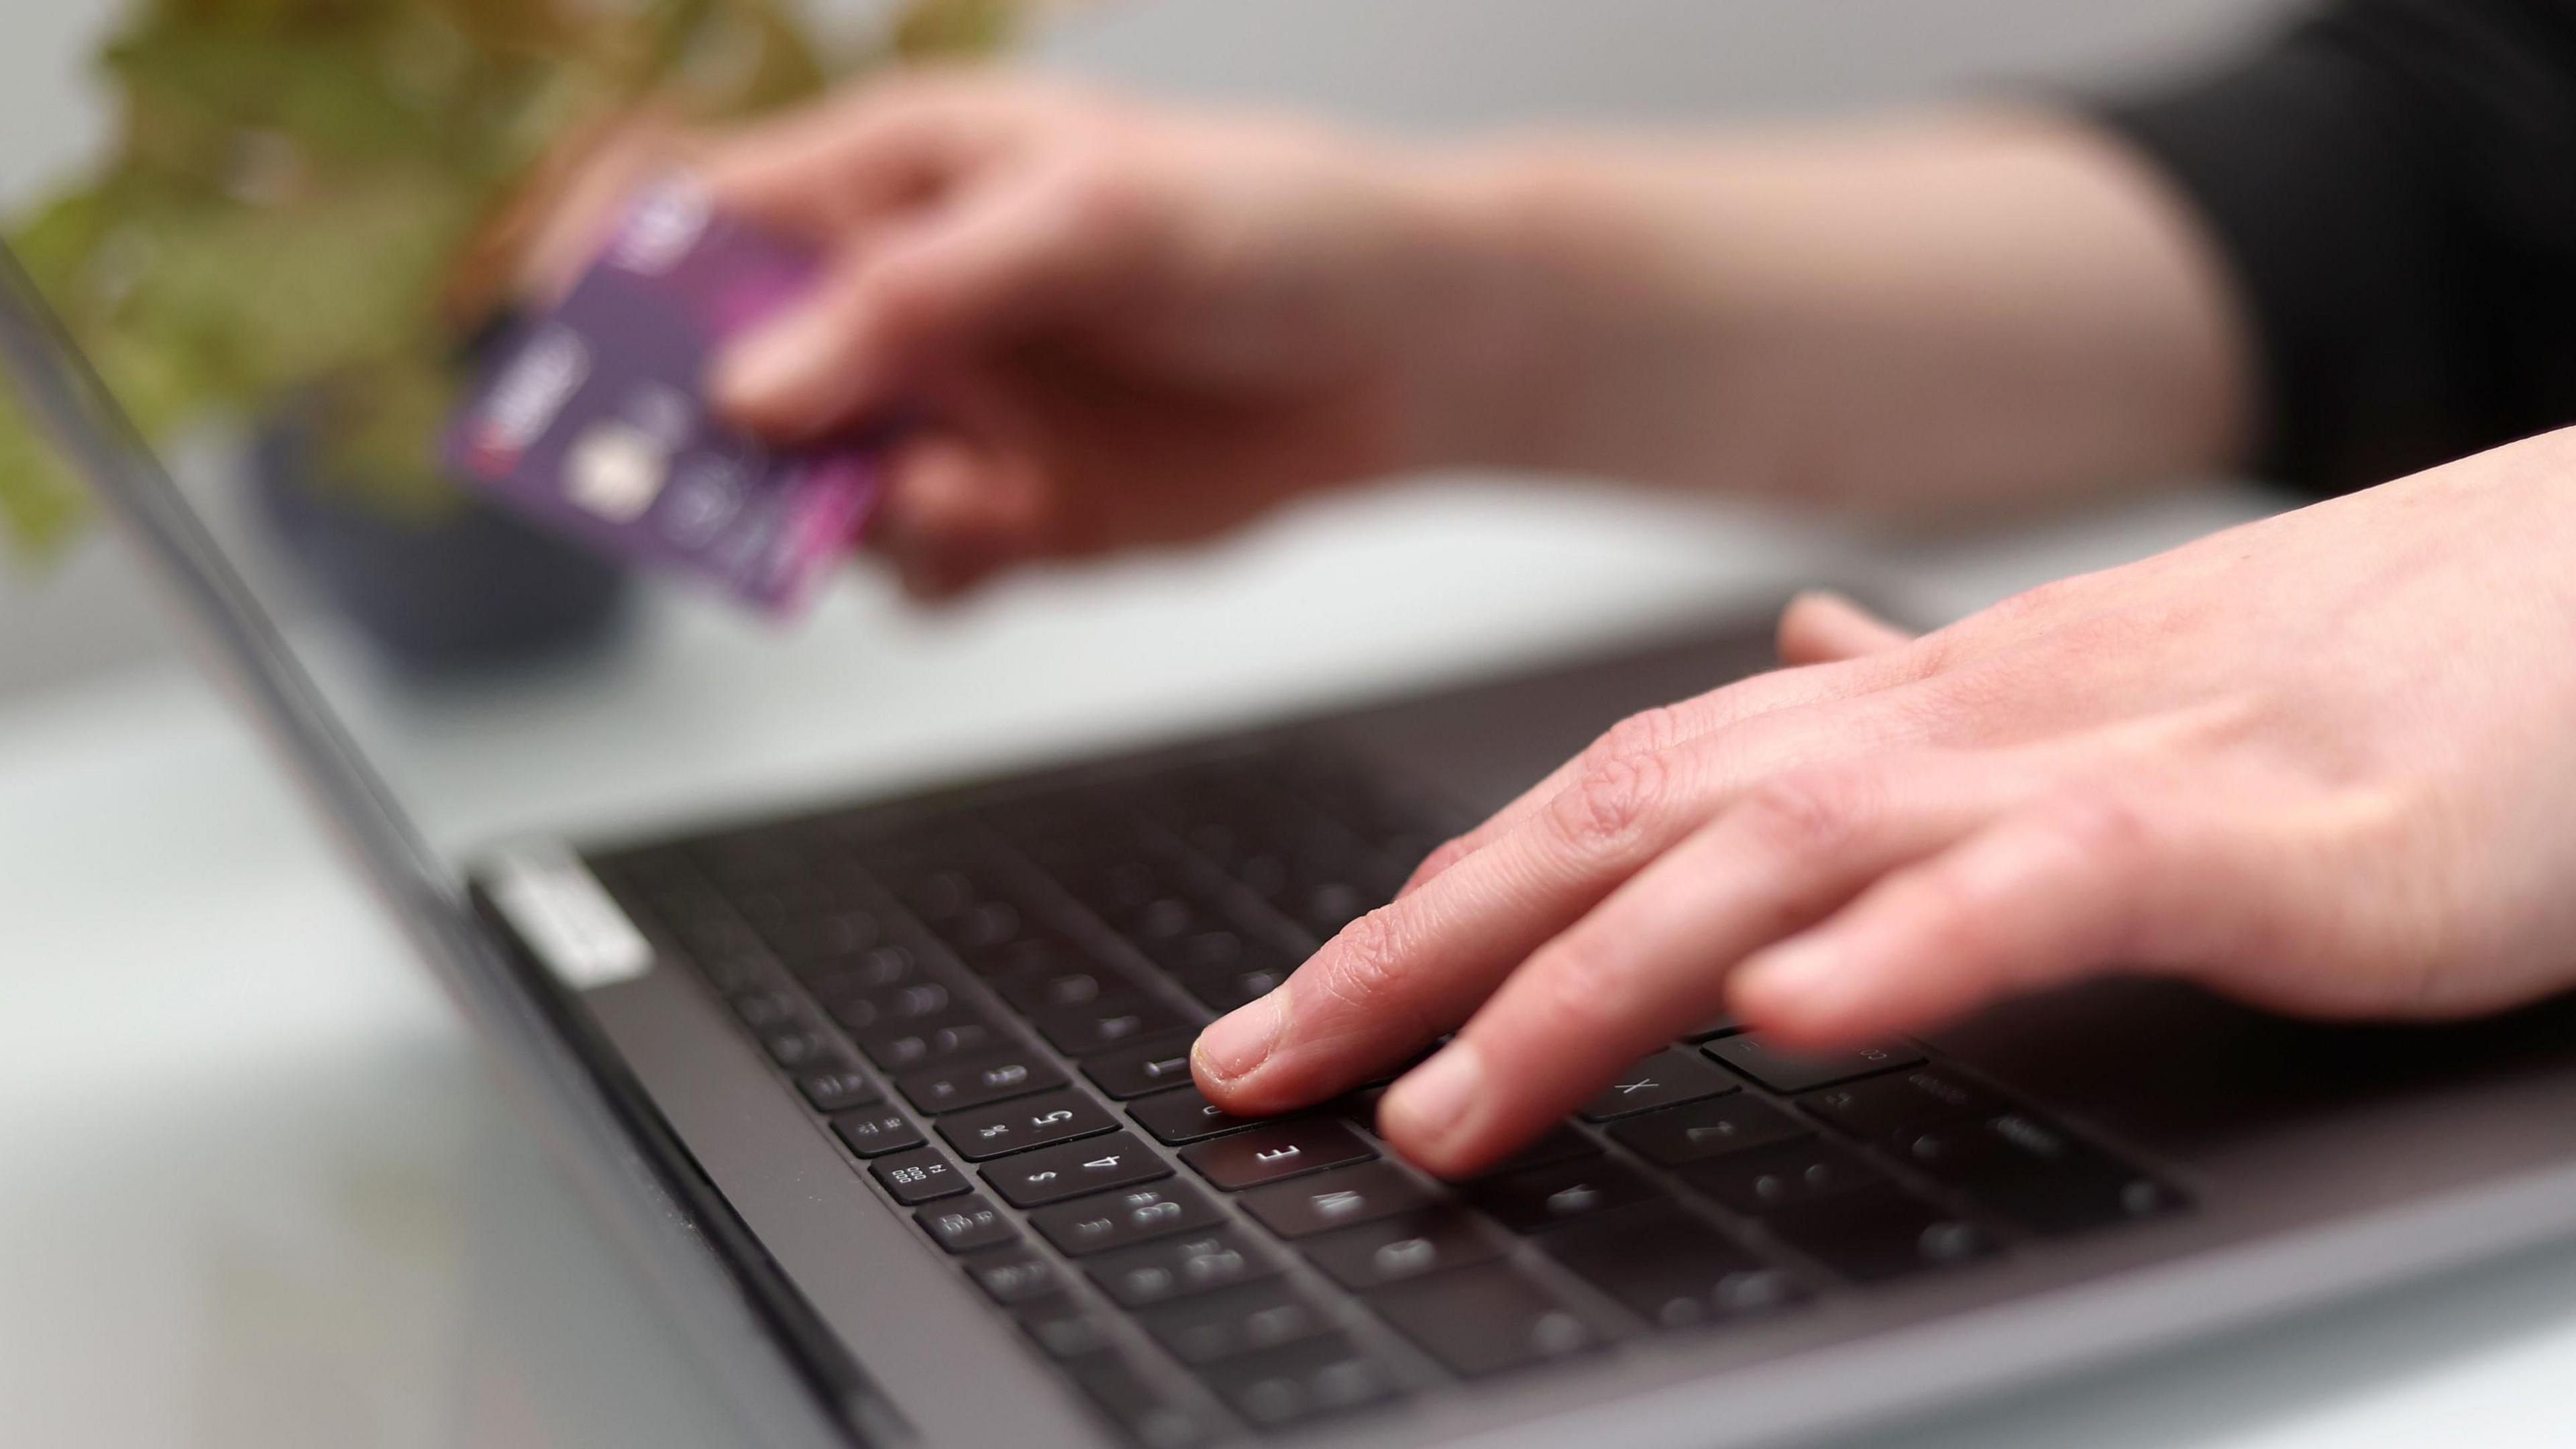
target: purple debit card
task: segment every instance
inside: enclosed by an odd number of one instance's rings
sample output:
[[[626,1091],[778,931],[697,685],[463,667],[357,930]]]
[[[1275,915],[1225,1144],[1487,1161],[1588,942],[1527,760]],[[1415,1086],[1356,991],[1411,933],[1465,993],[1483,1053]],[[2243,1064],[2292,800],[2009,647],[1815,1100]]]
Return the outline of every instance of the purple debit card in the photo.
[[[713,208],[702,190],[685,180],[665,180],[641,192],[592,268],[557,308],[516,328],[449,431],[445,452],[450,466],[504,504],[620,559],[706,576],[758,607],[781,615],[798,609],[842,556],[874,507],[881,479],[869,452],[853,446],[779,455],[710,415],[702,397],[703,376],[723,342],[786,307],[813,283],[817,266],[809,253]]]

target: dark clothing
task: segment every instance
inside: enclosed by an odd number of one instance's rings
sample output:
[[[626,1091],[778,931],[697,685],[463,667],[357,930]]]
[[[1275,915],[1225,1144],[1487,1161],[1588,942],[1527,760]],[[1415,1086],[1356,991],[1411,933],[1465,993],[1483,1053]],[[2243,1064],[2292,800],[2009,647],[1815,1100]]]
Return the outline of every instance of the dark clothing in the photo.
[[[2344,0],[2317,13],[2241,64],[2184,89],[2102,108],[2103,118],[2164,167],[2199,207],[2233,266],[2259,340],[2269,394],[2258,469],[2267,476],[2324,492],[2361,487],[2576,420],[2576,0]]]

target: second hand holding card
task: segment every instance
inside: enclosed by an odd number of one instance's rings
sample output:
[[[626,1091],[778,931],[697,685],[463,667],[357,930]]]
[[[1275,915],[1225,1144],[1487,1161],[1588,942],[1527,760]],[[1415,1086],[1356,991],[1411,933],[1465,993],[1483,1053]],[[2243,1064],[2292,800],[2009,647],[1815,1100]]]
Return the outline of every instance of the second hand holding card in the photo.
[[[818,268],[809,252],[718,210],[696,183],[671,178],[641,192],[601,255],[559,306],[516,330],[450,430],[448,464],[501,503],[615,557],[709,578],[754,607],[782,616],[798,610],[841,558],[876,506],[882,480],[870,454],[850,444],[780,455],[711,415],[703,396],[705,373],[724,344],[783,310],[812,287]]]

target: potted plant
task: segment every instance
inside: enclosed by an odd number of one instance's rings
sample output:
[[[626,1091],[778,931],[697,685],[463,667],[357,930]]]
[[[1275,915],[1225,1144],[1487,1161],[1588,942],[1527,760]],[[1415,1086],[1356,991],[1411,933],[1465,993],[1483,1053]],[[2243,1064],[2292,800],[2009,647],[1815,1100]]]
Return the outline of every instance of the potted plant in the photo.
[[[787,0],[140,0],[101,58],[119,107],[115,145],[99,166],[10,228],[13,246],[146,436],[158,437],[212,414],[241,420],[255,437],[253,481],[271,518],[319,586],[400,663],[444,668],[599,638],[616,618],[623,587],[615,568],[524,527],[455,488],[435,464],[435,435],[457,396],[472,344],[507,308],[511,258],[537,192],[640,124],[691,126],[741,117],[811,96],[841,73],[902,59],[989,51],[1009,34],[1020,0],[900,0],[868,36],[825,37]],[[82,527],[82,492],[0,393],[0,533],[38,559]]]

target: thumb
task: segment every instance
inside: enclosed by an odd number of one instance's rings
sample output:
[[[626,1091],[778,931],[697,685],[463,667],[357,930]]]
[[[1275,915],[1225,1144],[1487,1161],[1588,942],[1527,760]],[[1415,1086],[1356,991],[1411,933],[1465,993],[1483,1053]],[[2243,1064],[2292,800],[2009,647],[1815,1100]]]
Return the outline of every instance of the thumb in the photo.
[[[1784,665],[1799,666],[1841,662],[1901,647],[1913,641],[1915,635],[1883,620],[1839,593],[1809,590],[1795,597],[1784,611],[1777,629],[1777,651]]]

